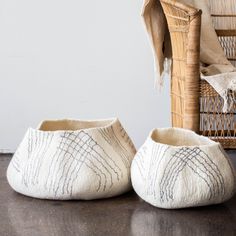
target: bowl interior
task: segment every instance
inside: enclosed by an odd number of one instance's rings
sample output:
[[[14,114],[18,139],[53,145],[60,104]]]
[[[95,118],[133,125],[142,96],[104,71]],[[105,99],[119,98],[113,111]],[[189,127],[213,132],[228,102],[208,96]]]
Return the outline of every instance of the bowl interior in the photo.
[[[203,136],[201,136],[191,131],[186,130],[182,129],[172,128],[168,128],[166,129],[158,129],[154,130],[151,134],[151,138],[154,142],[175,146],[199,146],[206,145],[215,144],[215,142]]]
[[[108,126],[112,124],[115,120],[114,119],[111,119],[107,120],[86,121],[78,120],[50,120],[42,122],[40,126],[39,125],[39,130],[44,131],[49,131],[68,130],[72,130],[72,131],[84,129],[95,128],[100,128]]]

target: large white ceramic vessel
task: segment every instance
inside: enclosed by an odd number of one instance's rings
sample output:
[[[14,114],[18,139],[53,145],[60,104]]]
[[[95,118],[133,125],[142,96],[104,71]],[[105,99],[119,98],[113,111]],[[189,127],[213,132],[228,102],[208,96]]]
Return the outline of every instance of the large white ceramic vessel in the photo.
[[[105,198],[121,194],[131,189],[130,170],[131,162],[136,152],[132,142],[124,129],[118,119],[113,119],[92,121],[64,120],[46,121],[42,122],[38,129],[29,128],[10,163],[7,172],[7,178],[10,185],[15,191],[32,197],[48,199],[59,199],[63,200],[70,199],[90,199]]]
[[[150,134],[146,141],[137,153],[132,163],[131,170],[131,178],[133,187],[137,194],[148,203],[161,208],[181,208],[199,206],[221,203],[229,199],[235,193],[235,171],[228,157],[219,143],[217,143],[205,137],[198,135],[192,131],[175,128],[154,129]]]

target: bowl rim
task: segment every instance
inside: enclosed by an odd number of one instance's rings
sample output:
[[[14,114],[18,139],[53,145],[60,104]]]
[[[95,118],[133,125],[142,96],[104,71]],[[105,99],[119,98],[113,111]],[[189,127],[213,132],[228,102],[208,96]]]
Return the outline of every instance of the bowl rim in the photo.
[[[84,131],[103,130],[118,124],[121,125],[121,124],[118,118],[116,117],[111,117],[113,118],[99,119],[73,119],[69,118],[63,119],[48,119],[41,121],[37,127],[38,128],[29,127],[28,130],[32,130],[36,132],[45,133],[66,133],[64,132],[73,133],[71,132],[77,133],[83,131]],[[69,122],[88,123],[104,122],[108,122],[106,125],[102,125],[97,127],[93,127],[77,129],[73,130],[74,129],[67,129],[49,130],[41,130],[40,127],[47,122]]]
[[[182,128],[172,127],[166,127],[164,128],[156,128],[152,129],[150,133],[149,132],[148,140],[152,142],[153,144],[158,145],[162,145],[167,147],[176,148],[184,148],[207,147],[218,147],[222,145],[218,142],[214,141],[207,137],[202,135],[200,135],[191,130],[186,129]],[[154,140],[152,136],[154,133],[155,132],[160,131],[158,130],[167,131],[174,130],[180,133],[188,133],[191,135],[203,140],[207,141],[208,143],[204,144],[188,145],[180,145],[168,144]]]

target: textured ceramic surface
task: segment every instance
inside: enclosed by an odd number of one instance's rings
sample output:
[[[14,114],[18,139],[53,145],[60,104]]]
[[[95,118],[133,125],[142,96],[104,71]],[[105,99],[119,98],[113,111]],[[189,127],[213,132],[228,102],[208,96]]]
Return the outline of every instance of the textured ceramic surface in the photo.
[[[7,179],[12,188],[19,193],[38,198],[67,200],[65,199],[88,199],[105,198],[121,194],[131,189],[130,170],[131,162],[135,154],[135,147],[124,129],[117,118],[116,119],[93,121],[78,121],[68,120],[46,121],[41,124],[38,129],[29,128],[10,163],[7,172]]]
[[[166,128],[162,129],[157,129],[152,131],[146,141],[137,153],[132,163],[131,170],[131,176],[133,188],[140,197],[152,205],[163,208],[181,208],[221,203],[229,199],[235,193],[235,171],[226,154],[219,143],[217,143],[205,137],[198,135],[191,131],[177,128]]]

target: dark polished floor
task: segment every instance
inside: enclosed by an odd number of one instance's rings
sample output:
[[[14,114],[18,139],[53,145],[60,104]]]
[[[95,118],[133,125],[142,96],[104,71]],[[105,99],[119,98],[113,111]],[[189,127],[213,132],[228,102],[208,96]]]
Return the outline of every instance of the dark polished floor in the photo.
[[[236,196],[224,204],[212,206],[178,210],[167,210],[155,208],[138,198],[134,191],[121,196],[105,200],[89,201],[53,201],[33,199],[16,193],[8,185],[5,175],[6,169],[11,158],[11,155],[0,155],[0,236],[10,235],[33,236],[57,236],[84,235],[88,236],[97,235],[107,236],[120,235],[124,236],[129,235],[149,236],[156,235],[186,236],[196,235],[203,236],[208,235],[221,236],[236,235]],[[229,152],[236,166],[236,152]]]

